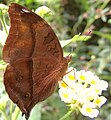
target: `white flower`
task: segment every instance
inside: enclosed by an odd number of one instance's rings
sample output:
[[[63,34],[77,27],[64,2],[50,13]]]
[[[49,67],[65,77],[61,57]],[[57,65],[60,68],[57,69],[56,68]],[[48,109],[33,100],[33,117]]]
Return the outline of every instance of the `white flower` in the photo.
[[[83,83],[81,82],[86,82],[87,81],[86,74],[85,70],[80,70],[82,71],[77,71],[76,76],[76,77],[78,81],[78,82]]]
[[[97,117],[97,116],[99,113],[100,112],[96,109],[95,109],[93,104],[92,103],[88,103],[86,104],[85,104],[81,107],[83,108],[80,108],[81,113],[85,116],[89,116],[91,118]]]
[[[75,84],[71,84],[70,87],[77,93],[82,92],[80,91],[84,91],[84,85],[77,83],[73,83]]]
[[[96,85],[96,86],[91,87],[91,90],[92,88],[95,92],[96,93],[99,95],[103,94],[102,93],[102,91],[101,86]]]
[[[7,38],[7,35],[5,31],[0,30],[0,43],[3,47],[4,46]],[[7,31],[9,32],[10,26],[6,26]]]
[[[98,80],[98,82],[94,85],[91,86],[92,90],[93,88],[97,94],[101,95],[103,90],[107,90],[108,86],[108,83],[106,81],[102,80]]]
[[[106,81],[102,80],[100,80],[99,85],[100,85],[102,90],[107,90],[108,86],[108,83]]]
[[[101,107],[107,100],[104,96],[100,96],[100,97],[95,98],[93,102],[93,103],[99,107]]]
[[[78,101],[82,104],[84,104],[87,100],[87,98],[84,90],[77,93],[77,101]]]
[[[72,103],[73,101],[73,96],[74,94],[72,90],[70,89],[66,89],[63,88],[59,89],[59,94],[61,98],[61,100],[65,102],[66,103]]]
[[[85,92],[87,100],[88,101],[90,101],[95,100],[93,99],[99,95],[93,90],[95,89],[87,88],[86,87]]]
[[[0,43],[3,47],[4,46],[7,36],[5,32],[0,30]]]
[[[97,85],[100,80],[97,76],[93,75],[94,76],[89,76],[89,80],[88,83],[93,86]]]

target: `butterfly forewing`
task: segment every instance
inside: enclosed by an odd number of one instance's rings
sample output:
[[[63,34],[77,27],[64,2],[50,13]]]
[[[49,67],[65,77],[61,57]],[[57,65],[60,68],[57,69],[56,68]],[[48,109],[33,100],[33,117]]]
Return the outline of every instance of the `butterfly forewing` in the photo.
[[[49,55],[47,56],[52,56],[61,61],[63,59],[63,55],[61,47],[57,37],[49,25],[40,17],[36,14],[22,6],[13,3],[9,8],[9,14],[10,18],[11,26],[7,40],[3,50],[3,59],[7,62],[11,62],[11,61],[20,59],[26,57],[36,57],[42,53]]]

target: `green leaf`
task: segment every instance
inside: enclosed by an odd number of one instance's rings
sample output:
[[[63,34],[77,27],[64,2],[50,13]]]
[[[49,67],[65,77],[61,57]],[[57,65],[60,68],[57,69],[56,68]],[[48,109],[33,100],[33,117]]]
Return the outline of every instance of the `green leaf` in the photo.
[[[17,120],[18,117],[20,113],[20,110],[17,105],[12,115],[13,120]]]
[[[28,5],[34,2],[34,0],[27,0],[24,2]]]
[[[9,100],[7,96],[3,96],[0,100],[0,113],[2,113],[2,115],[4,118],[4,120],[9,120],[8,115],[6,113],[6,107],[8,100]]]
[[[2,59],[0,62],[0,70],[5,70],[6,68],[6,64]]]
[[[111,24],[111,19],[110,20],[109,18],[108,23]]]
[[[2,110],[5,110],[5,108],[8,100],[10,100],[7,98],[7,96],[5,96],[0,99],[0,109],[2,111]],[[7,99],[8,99],[8,100]]]
[[[62,48],[71,43],[73,43],[79,41],[86,41],[91,37],[89,36],[85,36],[75,35],[72,39],[66,40],[64,40],[60,41],[60,43],[62,47]]]
[[[29,120],[41,120],[41,113],[42,103],[41,105],[40,103],[36,105],[32,110]]]
[[[111,34],[99,32],[100,31],[94,31],[93,33],[97,35],[106,39],[111,40]]]

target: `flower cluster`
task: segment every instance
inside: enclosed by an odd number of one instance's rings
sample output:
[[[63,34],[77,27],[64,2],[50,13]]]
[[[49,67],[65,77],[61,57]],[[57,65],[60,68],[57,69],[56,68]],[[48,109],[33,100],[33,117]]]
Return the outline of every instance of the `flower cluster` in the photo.
[[[107,99],[103,96],[102,97],[102,92],[103,90],[107,90],[108,84],[106,81],[102,80],[99,79],[95,74],[90,71],[80,70],[81,71],[76,71],[76,69],[70,68],[69,69],[66,75],[64,76],[63,81],[60,81],[59,84],[60,89],[59,90],[59,94],[61,98],[61,100],[68,104],[71,108],[71,109],[76,108],[78,108],[81,113],[85,116],[90,116],[88,117],[92,118],[96,117],[99,113],[98,108],[99,108],[105,103]]]
[[[0,15],[2,11],[2,14],[6,14],[8,10],[8,6],[4,5],[5,4],[0,4]]]
[[[35,12],[37,14],[41,16],[42,17],[44,17],[46,14],[51,15],[53,13],[51,11],[48,7],[44,6],[40,6],[42,7],[37,8]]]

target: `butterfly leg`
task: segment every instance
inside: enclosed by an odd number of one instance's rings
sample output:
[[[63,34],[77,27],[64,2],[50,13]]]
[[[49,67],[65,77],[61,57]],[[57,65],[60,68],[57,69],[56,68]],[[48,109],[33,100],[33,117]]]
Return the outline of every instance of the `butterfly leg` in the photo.
[[[69,71],[64,74],[66,75],[72,71],[73,69],[74,71],[74,68]]]

